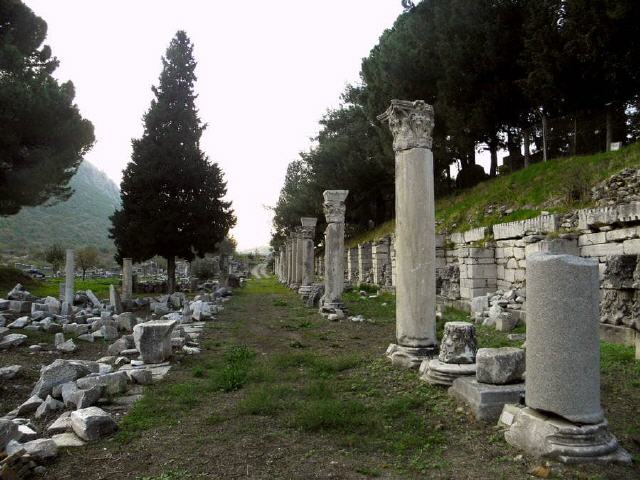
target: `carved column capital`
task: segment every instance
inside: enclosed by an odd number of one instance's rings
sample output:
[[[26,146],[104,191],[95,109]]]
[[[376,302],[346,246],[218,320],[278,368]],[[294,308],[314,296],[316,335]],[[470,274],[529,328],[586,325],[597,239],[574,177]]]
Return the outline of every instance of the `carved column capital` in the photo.
[[[343,223],[345,216],[345,201],[349,192],[348,190],[328,190],[323,192],[324,201],[323,204],[324,212],[327,223]]]
[[[394,139],[393,144],[394,151],[398,152],[415,148],[432,148],[432,134],[434,126],[434,112],[433,107],[421,100],[411,101],[393,99],[387,111],[377,117],[379,120],[388,124]]]

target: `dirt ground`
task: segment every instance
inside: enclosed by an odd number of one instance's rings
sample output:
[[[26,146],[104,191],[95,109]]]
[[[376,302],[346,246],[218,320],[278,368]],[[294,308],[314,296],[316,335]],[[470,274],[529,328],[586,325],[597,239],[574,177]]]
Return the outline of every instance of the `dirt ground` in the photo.
[[[259,279],[239,290],[216,321],[208,323],[202,338],[203,353],[199,356],[178,358],[164,382],[145,388],[144,396],[120,424],[118,434],[99,442],[64,452],[47,468],[46,479],[122,479],[161,480],[210,478],[301,479],[425,478],[430,479],[533,479],[529,472],[545,463],[527,456],[507,445],[500,429],[477,421],[446,394],[446,390],[420,383],[415,372],[393,369],[383,355],[394,334],[392,299],[347,299],[351,314],[361,313],[372,322],[329,322],[303,306],[296,296],[270,279]],[[625,448],[637,458],[640,453],[640,370],[627,353],[616,350],[603,363],[603,404],[613,430]],[[551,464],[549,478],[586,479],[640,479],[639,467],[565,467]],[[479,346],[510,345],[502,334],[478,330]],[[35,367],[40,360],[25,356],[10,362],[2,357],[2,365],[29,362]]]

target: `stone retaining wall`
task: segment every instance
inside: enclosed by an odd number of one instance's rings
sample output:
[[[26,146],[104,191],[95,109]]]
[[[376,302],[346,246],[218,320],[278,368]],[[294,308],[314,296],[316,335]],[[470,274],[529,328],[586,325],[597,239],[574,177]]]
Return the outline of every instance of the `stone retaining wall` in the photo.
[[[581,210],[570,216],[576,219],[571,224],[556,215],[542,215],[535,218],[437,236],[436,249],[437,292],[441,301],[471,310],[474,298],[515,291],[525,297],[526,285],[527,257],[536,252],[566,253],[598,260],[601,283],[601,318],[603,335],[611,341],[628,344],[640,339],[640,307],[640,201],[623,205]],[[375,242],[368,242],[347,250],[345,278],[351,285],[366,283],[388,288],[395,286],[395,240],[392,234]],[[322,276],[323,258],[318,258],[316,265],[316,274]],[[521,321],[526,321],[524,305],[516,316]],[[475,305],[485,305],[487,302],[476,300]]]

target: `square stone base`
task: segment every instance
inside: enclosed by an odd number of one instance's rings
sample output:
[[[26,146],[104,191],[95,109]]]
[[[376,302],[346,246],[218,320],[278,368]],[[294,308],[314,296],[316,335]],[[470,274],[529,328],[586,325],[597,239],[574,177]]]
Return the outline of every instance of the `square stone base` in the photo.
[[[525,384],[521,383],[505,385],[494,385],[479,383],[475,377],[462,377],[454,380],[453,384],[448,391],[449,395],[466,404],[472,411],[476,419],[485,422],[494,422],[498,420],[505,404],[518,403],[525,392]]]
[[[505,433],[505,438],[508,443],[525,451],[537,457],[550,459],[569,464],[580,464],[589,463],[630,465],[632,461],[631,457],[625,450],[620,447],[616,438],[609,430],[606,420],[597,424],[582,425],[573,423],[556,416],[549,416],[528,407],[522,407],[516,408],[512,405],[507,405],[500,419],[501,424],[508,425],[508,429]]]
[[[391,360],[393,365],[405,368],[418,369],[424,360],[431,359],[438,355],[438,350],[437,346],[423,347],[410,347],[394,344],[390,344],[385,355]]]

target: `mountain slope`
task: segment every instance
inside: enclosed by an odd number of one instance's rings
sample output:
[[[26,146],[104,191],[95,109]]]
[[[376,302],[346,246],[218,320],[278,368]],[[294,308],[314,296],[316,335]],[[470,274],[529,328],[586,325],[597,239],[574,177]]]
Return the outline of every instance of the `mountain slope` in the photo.
[[[70,183],[75,192],[69,200],[47,207],[42,206],[22,209],[16,216],[0,217],[0,250],[4,253],[25,253],[40,250],[54,243],[58,243],[65,247],[80,247],[91,245],[101,249],[113,249],[113,243],[108,237],[109,217],[120,204],[120,194],[117,185],[93,165],[85,161],[81,165]]]

